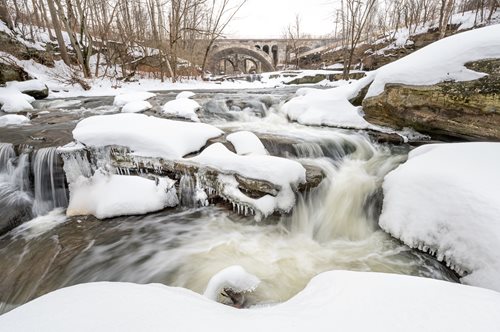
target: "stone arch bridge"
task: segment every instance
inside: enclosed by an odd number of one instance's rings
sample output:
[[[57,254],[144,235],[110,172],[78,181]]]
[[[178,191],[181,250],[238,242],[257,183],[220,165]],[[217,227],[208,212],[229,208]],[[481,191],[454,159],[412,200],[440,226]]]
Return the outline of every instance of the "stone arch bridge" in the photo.
[[[220,74],[258,73],[272,71],[282,68],[295,55],[291,53],[290,41],[285,39],[223,39],[217,41],[212,47],[208,62],[207,68],[211,73]],[[299,50],[299,54],[313,51],[316,49],[324,49],[333,42],[331,39],[301,39],[297,41],[300,46]]]

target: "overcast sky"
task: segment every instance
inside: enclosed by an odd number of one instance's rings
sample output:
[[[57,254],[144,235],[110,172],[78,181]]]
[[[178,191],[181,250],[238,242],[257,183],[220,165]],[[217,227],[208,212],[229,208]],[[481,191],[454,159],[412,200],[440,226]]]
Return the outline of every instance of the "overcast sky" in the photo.
[[[275,38],[282,37],[284,28],[293,22],[297,12],[301,18],[301,30],[305,33],[316,36],[328,34],[332,33],[334,29],[333,17],[334,7],[332,0],[247,0],[247,2],[240,10],[236,18],[230,24],[225,32],[230,38],[249,38],[253,37],[262,38],[270,37]]]

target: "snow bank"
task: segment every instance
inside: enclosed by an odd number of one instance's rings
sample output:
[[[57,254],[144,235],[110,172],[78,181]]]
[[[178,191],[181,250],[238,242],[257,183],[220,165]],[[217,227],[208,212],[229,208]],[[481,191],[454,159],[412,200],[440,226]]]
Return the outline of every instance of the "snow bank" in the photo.
[[[176,99],[186,99],[191,98],[196,95],[196,94],[190,91],[184,91],[177,94]]]
[[[137,113],[142,112],[148,110],[152,108],[152,105],[147,101],[137,100],[139,101],[133,101],[126,104],[122,107],[121,112],[124,113]]]
[[[266,217],[277,210],[287,212],[291,210],[295,203],[295,195],[293,189],[306,180],[304,167],[299,163],[295,161],[267,155],[253,155],[241,156],[229,151],[222,143],[215,143],[206,148],[200,155],[185,160],[194,162],[204,166],[212,167],[224,173],[219,175],[218,179],[222,186],[220,194],[224,197],[229,198],[233,203],[245,206],[249,205],[258,211],[256,217],[258,221],[262,216]],[[263,180],[273,184],[280,189],[276,196],[268,195],[255,199],[247,196],[239,190],[239,185],[233,174],[237,174],[250,179]]]
[[[372,79],[372,74],[354,83],[327,90],[308,89],[304,88],[298,90],[295,97],[282,106],[282,110],[290,119],[305,125],[314,125],[318,126],[323,125],[335,127],[361,129],[373,128],[374,127],[364,119],[361,111],[361,107],[355,107],[348,100],[352,98],[365,86],[370,83]]]
[[[241,131],[230,134],[226,138],[234,147],[238,155],[258,154],[259,155],[267,155],[268,153],[264,146],[258,137],[254,133],[247,131]]]
[[[500,143],[461,143],[459,144],[448,144],[428,145],[417,148],[410,153],[408,161],[386,176],[383,186],[384,192],[384,203],[380,223],[381,227],[411,247],[415,247],[436,254],[439,260],[444,260],[463,276],[462,281],[468,284],[500,290]]]
[[[386,83],[396,83],[412,85],[432,85],[440,82],[453,80],[458,81],[464,81],[477,79],[486,75],[464,68],[465,63],[483,59],[500,58],[500,24],[498,24],[457,34],[435,42],[399,60],[386,65],[378,69],[374,80],[369,89],[366,97],[375,96],[383,92]]]
[[[31,120],[25,116],[12,114],[7,114],[9,115],[0,116],[0,127],[11,125],[18,125],[27,123]]]
[[[98,147],[113,145],[128,146],[136,155],[152,157],[161,157],[167,159],[178,159],[187,154],[200,150],[206,143],[208,139],[221,135],[222,131],[208,124],[184,122],[158,118],[141,114],[129,114],[124,113],[120,114],[92,116],[79,122],[73,132],[73,136],[75,140],[86,145]]]
[[[137,284],[104,282],[81,284],[52,292],[0,316],[0,331],[75,331],[178,331],[220,331],[222,326],[242,332],[267,331],[340,331],[410,331],[496,331],[500,325],[498,310],[500,306],[500,294],[489,290],[429,279],[390,274],[342,271],[324,272],[312,279],[305,289],[289,301],[278,305],[249,309],[237,309],[217,303],[186,289],[170,287],[158,284],[141,285]]]
[[[13,113],[29,111],[33,110],[31,103],[36,100],[32,97],[27,95],[20,92],[16,89],[11,87],[7,88],[0,88],[0,97],[1,111],[8,113]]]
[[[70,201],[66,212],[67,216],[86,215],[91,214],[101,219],[124,215],[128,215],[143,214],[160,210],[166,207],[176,206],[178,202],[174,181],[167,178],[161,178],[157,184],[155,181],[136,176],[107,175],[97,171],[92,178],[79,177],[75,182],[70,184]]]
[[[151,98],[156,96],[156,94],[150,92],[146,92],[142,91],[143,92],[136,92],[126,93],[115,96],[113,105],[118,106],[123,106],[131,102],[138,101],[144,101]]]
[[[177,99],[167,102],[162,108],[163,114],[188,119],[192,121],[198,122],[200,121],[196,113],[201,107],[197,102],[191,99],[185,98]]]

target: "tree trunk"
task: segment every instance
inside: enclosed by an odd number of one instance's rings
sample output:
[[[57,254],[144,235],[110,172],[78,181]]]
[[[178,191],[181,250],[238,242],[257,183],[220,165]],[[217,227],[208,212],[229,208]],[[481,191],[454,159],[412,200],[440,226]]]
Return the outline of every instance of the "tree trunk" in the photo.
[[[62,33],[61,28],[59,21],[58,16],[53,0],[47,0],[47,2],[52,20],[52,22],[58,43],[60,49],[61,57],[66,65],[70,66],[71,65]]]
[[[12,30],[14,29],[14,27],[6,2],[6,0],[0,0],[0,19],[5,22],[8,28]]]

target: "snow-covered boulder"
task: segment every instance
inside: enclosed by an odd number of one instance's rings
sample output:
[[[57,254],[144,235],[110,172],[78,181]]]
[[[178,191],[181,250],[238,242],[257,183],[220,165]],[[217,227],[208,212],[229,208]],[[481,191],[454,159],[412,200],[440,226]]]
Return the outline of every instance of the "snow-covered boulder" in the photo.
[[[170,287],[158,284],[141,285],[137,284],[104,282],[80,284],[52,292],[0,316],[0,330],[5,331],[75,332],[84,331],[190,331],[220,331],[221,327],[241,332],[270,331],[302,332],[307,331],[357,331],[391,332],[452,331],[456,332],[481,331],[497,331],[500,324],[498,309],[500,305],[500,294],[494,291],[430,279],[388,274],[363,272],[333,271],[320,274],[311,280],[304,290],[283,304],[246,309],[238,309],[216,303],[203,296],[186,289]]]
[[[210,138],[214,138],[222,134],[222,131],[208,124],[176,121],[139,114],[132,114],[123,113],[119,114],[93,116],[79,122],[73,132],[73,136],[75,140],[91,147],[103,147],[113,145],[129,147],[135,155],[150,157],[159,157],[167,159],[179,159],[186,155],[200,150]]]
[[[49,96],[49,90],[46,84],[39,80],[33,79],[34,80],[20,81],[15,81],[7,82],[7,86],[15,89],[36,99],[43,99]]]
[[[447,136],[479,140],[500,140],[500,116],[498,112],[500,108],[500,74],[498,70],[500,63],[500,24],[498,24],[457,34],[435,42],[399,60],[379,68],[375,73],[373,82],[369,88],[362,104],[367,120],[374,124],[390,126],[397,128],[412,127],[421,132],[437,137]]]
[[[18,125],[22,124],[29,123],[30,120],[26,116],[13,114],[7,114],[9,115],[0,116],[0,127],[12,125]]]
[[[24,94],[15,89],[11,87],[9,88],[0,88],[0,103],[2,106],[0,110],[6,113],[14,113],[32,111],[34,107],[30,104],[36,99],[28,95]]]
[[[500,143],[459,143],[449,144],[425,145],[410,152],[408,161],[386,176],[383,184],[384,196],[383,209],[379,225],[385,230],[408,245],[436,255],[439,260],[443,260],[456,271],[463,276],[461,280],[467,284],[500,290]]]
[[[184,91],[177,94],[176,99],[186,99],[191,98],[196,95],[196,94],[190,91]]]
[[[242,266],[234,265],[224,269],[215,274],[209,281],[203,295],[214,301],[237,307],[241,307],[245,305],[245,293],[250,293],[254,291],[261,282],[259,278],[245,270]]]
[[[202,107],[197,102],[191,99],[187,98],[182,98],[169,101],[162,107],[163,114],[170,116],[188,119],[195,122],[199,122],[200,121],[196,113]]]
[[[149,92],[142,91],[140,92],[136,92],[126,93],[115,96],[113,105],[120,107],[125,105],[131,102],[138,101],[143,101],[147,100],[156,96],[156,94]]]
[[[124,113],[138,113],[143,112],[152,108],[152,105],[147,101],[139,100],[137,101],[133,101],[126,104],[122,107],[121,112]]]
[[[323,90],[307,88],[297,90],[296,96],[282,106],[282,111],[292,120],[305,125],[312,125],[319,126],[323,125],[328,126],[344,128],[365,129],[374,127],[363,118],[363,114],[360,107],[353,106],[348,100],[355,97],[360,89],[371,81],[371,75],[355,83],[331,89]]]
[[[235,149],[238,155],[243,155],[254,154],[267,155],[268,153],[264,146],[258,137],[254,133],[247,131],[241,131],[230,134],[225,138],[231,143]]]
[[[110,175],[97,171],[90,179],[82,176],[69,185],[70,193],[70,201],[66,212],[67,216],[86,215],[93,215],[101,219],[125,215],[143,214],[160,210],[166,207],[176,206],[178,202],[175,186],[175,182],[167,178],[159,179],[158,184],[155,181],[136,176]]]

